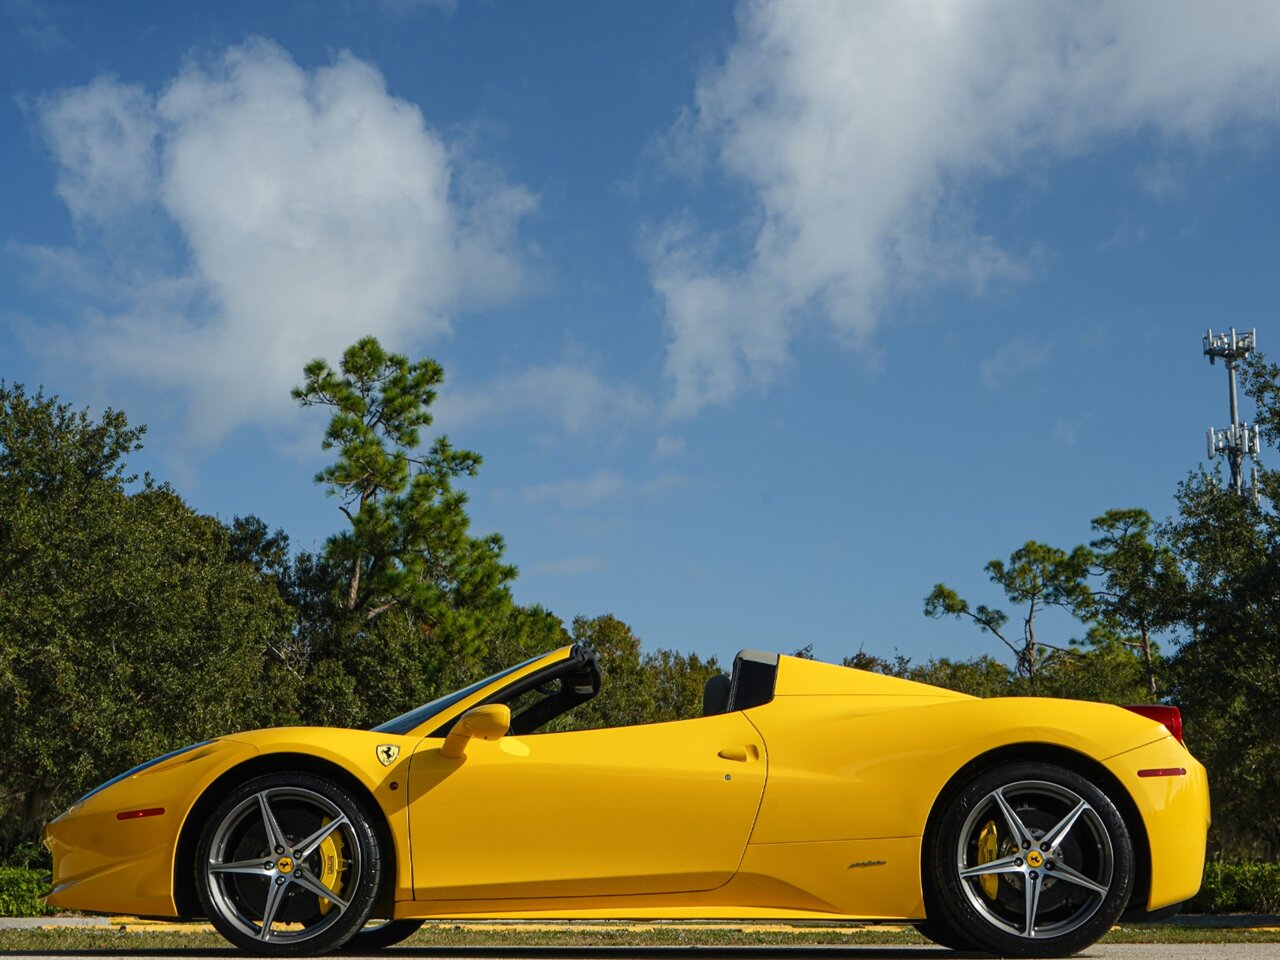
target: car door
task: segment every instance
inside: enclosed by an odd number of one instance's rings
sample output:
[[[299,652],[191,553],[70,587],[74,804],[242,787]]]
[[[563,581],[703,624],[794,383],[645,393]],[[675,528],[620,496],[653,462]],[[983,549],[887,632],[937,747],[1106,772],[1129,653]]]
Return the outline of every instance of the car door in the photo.
[[[432,900],[567,897],[683,892],[713,889],[728,881],[737,869],[759,808],[767,770],[764,744],[753,726],[740,712],[675,722],[572,732],[507,736],[495,741],[472,740],[460,761],[441,756],[442,738],[425,738],[411,757],[409,810],[415,898]]]

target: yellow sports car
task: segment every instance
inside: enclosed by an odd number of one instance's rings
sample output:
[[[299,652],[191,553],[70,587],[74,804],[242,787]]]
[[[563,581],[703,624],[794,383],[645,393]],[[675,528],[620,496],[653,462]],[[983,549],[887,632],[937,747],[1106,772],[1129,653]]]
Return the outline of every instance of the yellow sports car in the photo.
[[[366,731],[310,727],[257,730],[186,747],[120,775],[84,797],[44,829],[55,865],[50,905],[89,911],[208,919],[235,945],[263,955],[316,955],[346,944],[363,950],[398,942],[428,918],[595,918],[848,919],[910,921],[941,944],[1023,957],[1062,956],[1091,945],[1123,912],[1150,914],[1191,897],[1200,886],[1210,805],[1205,771],[1183,746],[1177,711],[1036,698],[980,699],[883,675],[749,650],[706,686],[703,717],[675,722],[569,732],[538,731],[599,691],[600,673],[591,650],[573,645],[527,661]]]

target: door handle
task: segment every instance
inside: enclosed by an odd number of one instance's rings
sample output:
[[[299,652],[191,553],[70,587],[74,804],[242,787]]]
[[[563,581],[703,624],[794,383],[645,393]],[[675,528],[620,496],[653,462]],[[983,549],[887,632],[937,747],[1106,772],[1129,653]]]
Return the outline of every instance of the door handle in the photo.
[[[718,752],[718,757],[724,759],[739,762],[745,762],[758,759],[759,755],[759,751],[753,743],[748,745],[724,748]]]

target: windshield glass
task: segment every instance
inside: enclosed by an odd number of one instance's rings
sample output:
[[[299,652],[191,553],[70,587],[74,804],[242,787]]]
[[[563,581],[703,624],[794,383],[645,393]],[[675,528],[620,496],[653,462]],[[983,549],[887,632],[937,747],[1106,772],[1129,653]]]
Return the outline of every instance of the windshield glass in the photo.
[[[539,654],[523,662],[478,681],[464,688],[426,703],[371,729],[375,732],[382,732],[401,735],[407,734],[431,717],[461,701],[490,684],[542,658],[546,654]]]

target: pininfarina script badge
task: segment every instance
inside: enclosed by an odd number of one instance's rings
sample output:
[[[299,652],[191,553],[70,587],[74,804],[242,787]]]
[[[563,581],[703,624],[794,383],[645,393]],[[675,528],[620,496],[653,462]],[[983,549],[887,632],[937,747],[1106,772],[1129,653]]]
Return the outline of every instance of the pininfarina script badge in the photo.
[[[379,744],[376,748],[376,755],[380,763],[384,766],[389,766],[398,757],[400,750],[400,746],[393,744]]]

